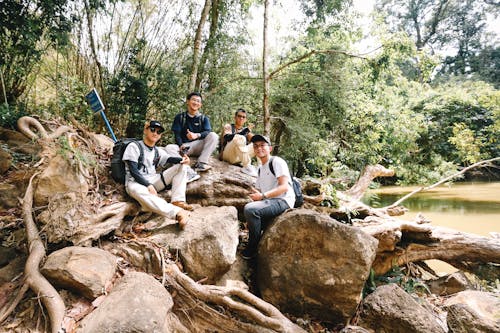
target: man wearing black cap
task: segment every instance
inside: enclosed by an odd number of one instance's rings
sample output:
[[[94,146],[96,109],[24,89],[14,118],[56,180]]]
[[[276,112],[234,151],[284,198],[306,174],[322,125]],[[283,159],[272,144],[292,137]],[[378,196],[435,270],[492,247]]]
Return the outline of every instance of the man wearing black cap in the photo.
[[[287,209],[294,207],[295,201],[295,196],[293,188],[291,184],[291,176],[286,162],[281,158],[277,156],[271,157],[272,145],[268,137],[257,134],[252,137],[251,141],[253,145],[255,156],[260,160],[262,164],[259,168],[255,187],[249,195],[253,201],[245,205],[244,210],[244,214],[247,224],[249,232],[249,238],[247,247],[243,251],[241,256],[245,259],[250,259],[256,256],[261,234],[271,219],[281,214]],[[273,171],[272,173],[269,165],[271,162]]]
[[[143,134],[143,140],[139,141],[135,144],[131,143],[125,149],[122,159],[125,163],[126,169],[125,187],[128,194],[139,202],[143,210],[153,212],[166,217],[177,220],[181,229],[184,229],[188,219],[188,213],[184,210],[193,210],[193,207],[186,203],[185,193],[186,189],[186,169],[190,162],[189,157],[185,155],[181,157],[175,156],[169,156],[167,152],[155,146],[164,131],[164,127],[158,121],[152,120],[145,123]],[[166,201],[157,194],[157,192],[163,190],[171,183],[172,187],[171,204]],[[163,166],[169,162],[175,165],[167,169],[160,174],[156,173],[156,168],[158,165]],[[143,154],[142,163],[139,164],[141,154]]]

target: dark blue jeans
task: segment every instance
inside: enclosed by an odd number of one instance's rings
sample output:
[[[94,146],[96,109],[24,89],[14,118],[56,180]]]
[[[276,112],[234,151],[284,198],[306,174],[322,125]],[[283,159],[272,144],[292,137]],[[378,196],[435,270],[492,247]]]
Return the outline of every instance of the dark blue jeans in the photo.
[[[245,205],[244,210],[244,214],[249,230],[249,236],[248,245],[246,251],[249,254],[255,254],[257,251],[257,247],[261,237],[262,232],[267,226],[271,219],[279,215],[289,208],[288,204],[284,199],[276,198],[259,201],[251,202]]]

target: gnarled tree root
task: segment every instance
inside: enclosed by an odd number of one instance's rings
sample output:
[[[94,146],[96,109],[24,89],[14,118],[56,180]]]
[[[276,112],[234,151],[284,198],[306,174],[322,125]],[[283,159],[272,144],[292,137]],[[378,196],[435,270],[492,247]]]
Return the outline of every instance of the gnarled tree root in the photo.
[[[65,304],[58,292],[45,278],[39,271],[39,266],[45,255],[45,247],[39,235],[38,229],[35,223],[32,215],[33,195],[33,188],[32,184],[33,178],[38,174],[34,174],[31,178],[23,200],[22,209],[26,230],[29,249],[29,254],[25,268],[25,281],[37,296],[40,297],[48,312],[51,325],[51,332],[56,333],[61,332],[62,322],[65,312]]]
[[[18,130],[31,140],[38,140],[39,138],[46,139],[51,141],[55,139],[65,133],[65,132],[72,131],[72,128],[68,126],[62,126],[58,127],[55,131],[50,134],[48,134],[44,127],[40,123],[37,119],[28,116],[24,116],[19,118],[17,122]],[[38,135],[30,129],[34,128],[38,131],[39,135]]]
[[[175,281],[186,291],[194,297],[208,303],[215,304],[223,307],[236,313],[240,316],[260,326],[260,332],[266,329],[278,332],[306,332],[302,329],[293,323],[281,313],[278,309],[247,291],[239,288],[226,287],[210,285],[202,285],[197,283],[181,272],[177,265],[172,263],[167,265],[166,269],[169,276],[173,277]],[[259,331],[258,327],[254,326],[247,332]],[[250,324],[246,329],[250,329]]]

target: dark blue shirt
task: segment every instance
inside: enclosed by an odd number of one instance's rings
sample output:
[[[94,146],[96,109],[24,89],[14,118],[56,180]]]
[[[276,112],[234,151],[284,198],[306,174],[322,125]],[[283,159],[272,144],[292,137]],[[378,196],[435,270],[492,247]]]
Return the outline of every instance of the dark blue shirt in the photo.
[[[203,139],[212,131],[210,121],[208,117],[199,113],[193,117],[189,116],[187,112],[183,112],[176,115],[171,128],[174,133],[175,139],[176,144],[180,146],[184,143],[194,141],[198,139],[192,140],[187,139],[187,132],[188,128],[192,133],[200,133],[201,135],[200,139]]]

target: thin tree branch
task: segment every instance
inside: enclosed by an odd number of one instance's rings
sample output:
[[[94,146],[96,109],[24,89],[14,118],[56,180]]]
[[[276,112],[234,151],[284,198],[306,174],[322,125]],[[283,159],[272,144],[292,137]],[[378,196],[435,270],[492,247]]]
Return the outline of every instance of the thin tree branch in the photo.
[[[394,208],[413,195],[417,193],[426,191],[438,186],[455,178],[471,169],[478,167],[482,167],[486,165],[500,160],[500,156],[492,159],[481,161],[471,165],[463,169],[459,172],[447,177],[432,185],[427,187],[421,187],[406,195],[392,204],[388,206],[383,208],[384,209]]]
[[[359,58],[364,59],[366,60],[367,58],[361,55],[358,55],[350,53],[346,51],[336,50],[313,50],[289,62],[282,65],[268,75],[269,79],[270,79],[278,73],[284,69],[294,64],[302,61],[316,54],[342,54],[351,57]]]

